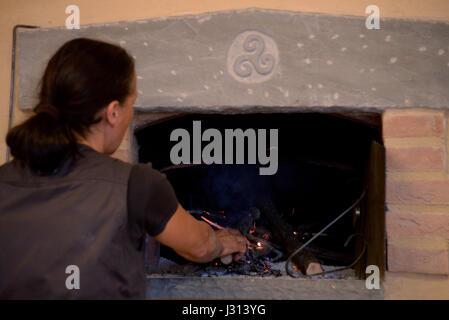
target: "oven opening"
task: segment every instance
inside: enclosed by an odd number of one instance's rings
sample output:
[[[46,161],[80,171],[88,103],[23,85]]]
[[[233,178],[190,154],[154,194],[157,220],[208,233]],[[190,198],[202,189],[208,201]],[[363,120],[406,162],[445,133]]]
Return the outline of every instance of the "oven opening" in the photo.
[[[383,275],[385,267],[384,218],[384,182],[385,168],[380,114],[365,112],[343,112],[337,113],[223,114],[181,114],[149,124],[135,131],[140,163],[151,162],[154,167],[167,175],[182,206],[196,218],[210,224],[213,229],[228,228],[238,229],[250,242],[246,256],[240,261],[231,263],[218,259],[206,264],[197,264],[186,260],[167,247],[161,245],[156,262],[148,266],[148,273],[159,276],[208,277],[310,278],[306,275],[309,266],[319,264],[323,272],[312,279],[365,279],[367,265],[377,265]],[[198,137],[198,123],[203,135],[209,128],[221,134],[221,155],[210,153],[215,159],[222,158],[222,164],[208,163],[203,151],[211,140],[200,142],[200,149],[194,140]],[[190,140],[190,162],[173,164],[173,149],[177,142],[169,140],[173,130],[182,128],[188,132]],[[239,145],[236,138],[232,148],[226,145],[227,131],[238,129],[249,134],[243,138],[244,145]],[[270,129],[277,129],[277,145],[273,145],[270,133]],[[276,157],[271,154],[271,163],[261,161],[274,150],[278,153]],[[261,174],[262,169],[271,166],[271,174]],[[195,159],[195,149],[201,151],[203,156]],[[225,155],[232,149],[233,161]],[[236,162],[242,149],[245,157]],[[260,129],[265,129],[265,135],[258,135]]]

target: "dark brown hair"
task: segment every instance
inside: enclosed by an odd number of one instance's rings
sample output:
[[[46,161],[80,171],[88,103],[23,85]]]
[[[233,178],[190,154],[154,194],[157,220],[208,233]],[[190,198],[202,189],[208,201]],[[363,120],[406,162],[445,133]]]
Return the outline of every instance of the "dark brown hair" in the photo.
[[[77,38],[62,45],[49,61],[40,83],[39,102],[33,110],[37,113],[23,123],[11,129],[7,134],[6,141],[15,160],[38,174],[51,174],[59,168],[67,157],[78,156],[77,142],[74,132],[85,138],[90,126],[101,121],[101,117],[95,118],[99,111],[112,101],[117,100],[121,105],[132,92],[131,84],[134,72],[134,62],[132,57],[121,47],[104,42],[85,38]]]

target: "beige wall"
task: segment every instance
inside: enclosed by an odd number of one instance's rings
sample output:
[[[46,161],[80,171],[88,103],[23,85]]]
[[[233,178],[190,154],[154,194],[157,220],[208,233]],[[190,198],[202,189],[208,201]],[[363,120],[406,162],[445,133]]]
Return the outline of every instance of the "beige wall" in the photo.
[[[5,138],[8,124],[12,35],[13,26],[17,24],[37,25],[41,27],[64,26],[66,17],[65,7],[73,3],[80,7],[81,15],[81,24],[88,24],[188,14],[196,14],[215,11],[255,7],[285,10],[364,16],[365,7],[370,4],[375,4],[379,6],[381,11],[381,17],[395,17],[445,21],[449,22],[449,0],[308,0],[178,0],[72,0],[68,1],[58,0],[0,0],[0,71],[0,137],[0,166],[5,160],[6,151]],[[386,298],[400,299],[406,298],[410,299],[419,298],[448,299],[449,278],[445,277],[440,277],[425,275],[389,274],[386,289]],[[21,121],[27,115],[14,108],[14,123]]]
[[[64,26],[66,17],[65,8],[72,3],[79,6],[81,14],[81,24],[89,24],[107,22],[189,14],[195,14],[214,11],[258,7],[285,10],[315,12],[364,16],[365,7],[370,4],[375,4],[379,6],[381,11],[381,17],[400,17],[449,21],[449,0],[430,0],[426,1],[418,0],[321,0],[225,0],[145,0],[78,0],[74,1],[48,0],[0,0],[0,71],[0,134],[0,164],[4,163],[6,152],[5,138],[7,130],[9,109],[10,74],[12,39],[12,30],[14,25],[19,24],[37,25],[41,27]],[[14,115],[14,123],[20,122],[26,115],[15,108]]]

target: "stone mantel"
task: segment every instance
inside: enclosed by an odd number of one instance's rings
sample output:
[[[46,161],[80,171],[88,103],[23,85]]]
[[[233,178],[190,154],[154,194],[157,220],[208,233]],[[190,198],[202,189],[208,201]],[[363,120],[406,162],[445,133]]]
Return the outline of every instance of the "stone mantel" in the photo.
[[[184,112],[189,111],[209,112],[232,111],[236,108],[246,110],[285,111],[312,107],[324,109],[345,108],[368,110],[380,110],[399,107],[449,108],[449,23],[394,19],[380,19],[380,30],[367,30],[364,17],[326,15],[251,8],[241,10],[84,26],[77,30],[68,30],[63,27],[46,29],[20,30],[18,36],[19,107],[24,110],[33,108],[36,101],[38,81],[49,58],[66,40],[78,37],[88,37],[116,43],[127,49],[135,57],[139,92],[134,109],[140,111]]]

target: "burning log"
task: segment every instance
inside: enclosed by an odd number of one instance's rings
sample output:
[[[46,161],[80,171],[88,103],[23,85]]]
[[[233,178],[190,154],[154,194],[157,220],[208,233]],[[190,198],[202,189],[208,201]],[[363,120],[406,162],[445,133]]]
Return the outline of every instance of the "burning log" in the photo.
[[[291,254],[303,244],[297,239],[291,226],[283,220],[283,219],[276,209],[274,205],[271,201],[264,201],[259,207],[261,213],[267,223],[270,227],[273,240],[281,246],[288,257]],[[310,263],[318,263],[318,262],[312,253],[306,250],[303,250],[293,257],[291,261],[296,265],[303,274],[306,274],[306,271]]]

